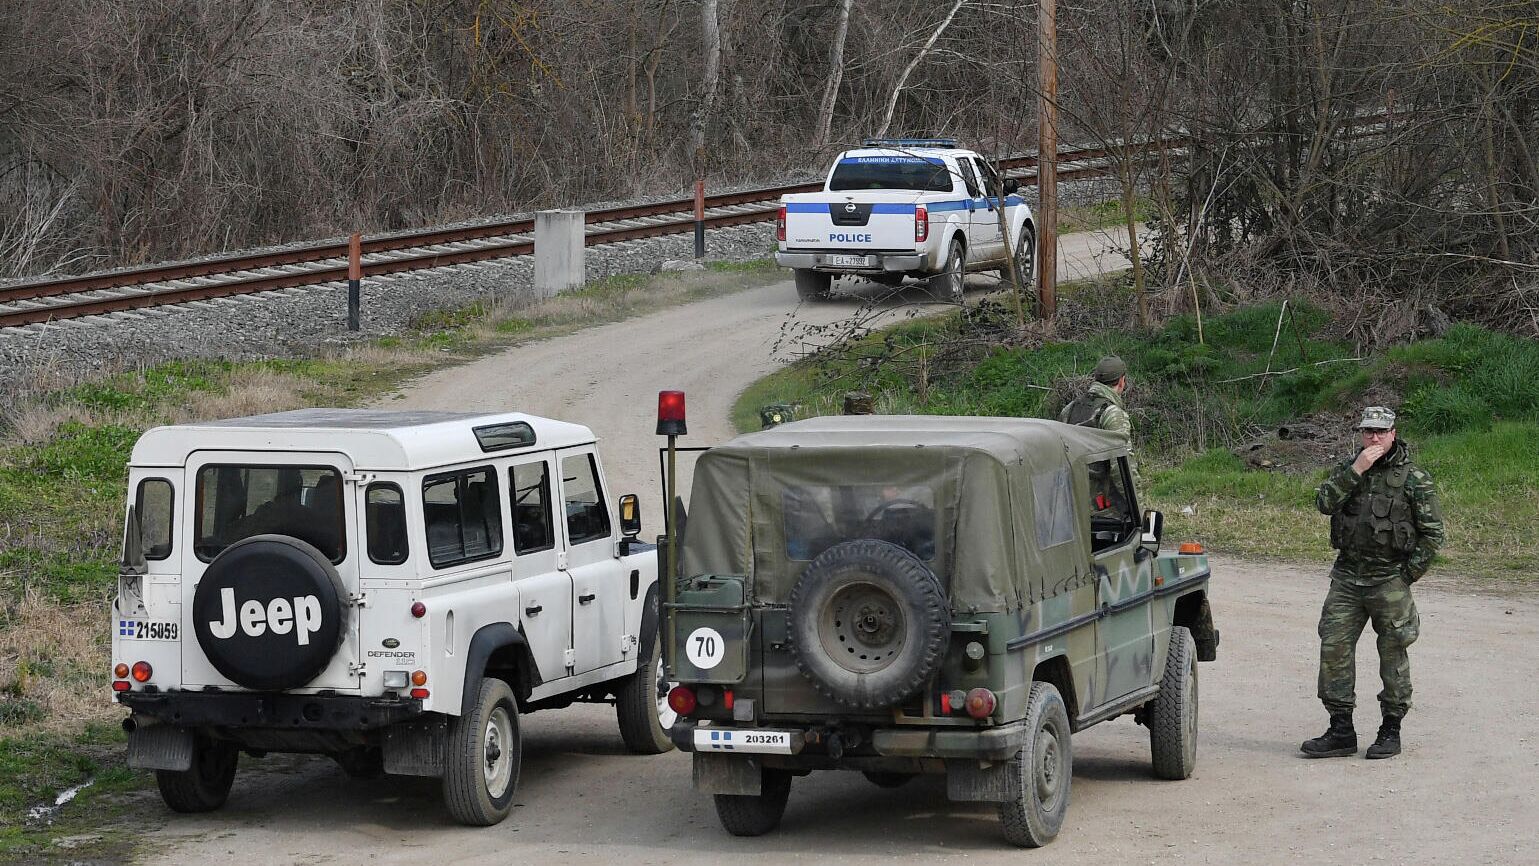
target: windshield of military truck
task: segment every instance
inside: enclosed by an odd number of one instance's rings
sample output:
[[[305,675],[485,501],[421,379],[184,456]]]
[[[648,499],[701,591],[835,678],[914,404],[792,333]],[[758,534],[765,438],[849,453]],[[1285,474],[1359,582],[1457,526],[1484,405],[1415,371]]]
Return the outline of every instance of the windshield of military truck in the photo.
[[[298,538],[313,545],[335,563],[345,558],[340,472],[328,466],[212,465],[203,467],[197,475],[195,518],[195,553],[202,561],[209,561],[234,542],[256,535],[277,534]]]
[[[923,486],[860,485],[844,486],[791,487],[784,491],[782,502],[787,558],[797,561],[810,561],[829,547],[844,541],[860,539],[878,539],[902,546],[923,560],[932,561],[936,556],[934,494],[931,488]]]
[[[954,188],[951,176],[942,159],[893,155],[889,156],[859,156],[842,158],[834,168],[828,187],[830,191],[873,190],[904,190],[938,192],[949,192]]]

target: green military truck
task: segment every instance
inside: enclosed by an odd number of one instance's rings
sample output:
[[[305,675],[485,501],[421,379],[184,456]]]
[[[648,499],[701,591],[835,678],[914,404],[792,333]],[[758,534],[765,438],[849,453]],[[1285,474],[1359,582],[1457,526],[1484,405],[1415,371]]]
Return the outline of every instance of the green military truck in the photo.
[[[693,753],[695,786],[714,795],[720,821],[734,835],[760,835],[778,826],[794,778],[818,770],[856,770],[884,788],[900,785],[920,774],[944,775],[951,800],[996,802],[1006,839],[1035,848],[1056,837],[1068,807],[1072,775],[1071,733],[1127,713],[1149,729],[1154,776],[1188,778],[1197,757],[1198,661],[1214,660],[1218,641],[1208,602],[1209,566],[1200,546],[1187,544],[1178,553],[1159,553],[1162,520],[1157,511],[1139,514],[1124,441],[1102,431],[1033,419],[912,416],[847,416],[810,419],[743,436],[700,454],[681,527],[674,589],[665,606],[674,744]]]

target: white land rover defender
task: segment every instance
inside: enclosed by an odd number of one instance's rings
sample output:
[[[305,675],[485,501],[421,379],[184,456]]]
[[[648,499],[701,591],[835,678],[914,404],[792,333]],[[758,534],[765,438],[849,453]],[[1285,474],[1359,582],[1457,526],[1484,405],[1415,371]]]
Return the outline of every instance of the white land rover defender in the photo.
[[[594,435],[586,427],[527,415],[312,409],[149,430],[132,450],[124,561],[113,611],[113,690],[133,712],[126,720],[129,765],[155,770],[164,802],[178,812],[206,811],[222,806],[232,785],[239,751],[328,754],[353,776],[386,773],[441,777],[448,810],[463,824],[492,825],[508,815],[520,771],[519,714],[583,701],[616,703],[621,737],[635,753],[658,753],[671,748],[657,625],[657,549],[636,539],[641,527],[635,496],[620,497],[617,521],[609,507]]]
[[[1017,192],[1019,185],[1014,179],[1001,180],[993,166],[974,151],[959,148],[952,139],[865,139],[865,147],[842,152],[830,170],[822,192],[783,195],[777,225],[777,264],[792,268],[801,300],[827,299],[834,276],[855,275],[896,287],[906,275],[929,280],[932,291],[943,299],[960,300],[968,271],[995,270],[1006,280],[1012,263],[1024,287],[1035,278],[1036,235],[1031,211]]]

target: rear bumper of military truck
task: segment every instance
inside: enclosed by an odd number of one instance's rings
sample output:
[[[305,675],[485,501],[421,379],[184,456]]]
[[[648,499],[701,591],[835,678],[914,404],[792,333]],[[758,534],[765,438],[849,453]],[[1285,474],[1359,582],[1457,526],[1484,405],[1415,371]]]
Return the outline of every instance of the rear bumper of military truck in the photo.
[[[717,754],[783,756],[776,764],[797,764],[796,758],[804,758],[809,765],[825,766],[829,760],[838,761],[845,750],[835,734],[804,726],[767,724],[753,727],[711,726],[680,719],[671,730],[672,739],[680,751]],[[911,758],[966,759],[995,761],[1008,760],[1024,745],[1027,731],[1023,722],[982,728],[946,727],[907,727],[879,728],[869,732],[868,748],[857,748],[849,753],[850,757]],[[787,733],[784,743],[776,742],[772,746],[753,742],[766,732]],[[783,760],[784,756],[793,756],[791,761]]]

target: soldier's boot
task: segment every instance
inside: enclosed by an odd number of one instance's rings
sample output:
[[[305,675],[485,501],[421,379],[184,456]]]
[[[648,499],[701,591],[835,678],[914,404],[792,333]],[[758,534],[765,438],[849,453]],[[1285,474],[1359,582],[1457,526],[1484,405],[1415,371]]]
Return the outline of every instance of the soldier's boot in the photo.
[[[1316,758],[1347,756],[1355,754],[1358,748],[1357,738],[1350,713],[1332,713],[1328,730],[1319,737],[1305,741],[1301,746],[1301,750],[1307,757]]]
[[[1400,732],[1402,717],[1388,715],[1384,716],[1375,741],[1366,750],[1365,755],[1366,759],[1383,759],[1398,755],[1401,751]]]

